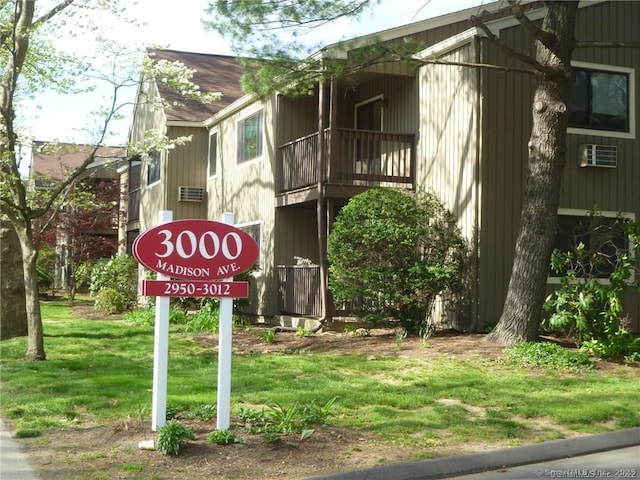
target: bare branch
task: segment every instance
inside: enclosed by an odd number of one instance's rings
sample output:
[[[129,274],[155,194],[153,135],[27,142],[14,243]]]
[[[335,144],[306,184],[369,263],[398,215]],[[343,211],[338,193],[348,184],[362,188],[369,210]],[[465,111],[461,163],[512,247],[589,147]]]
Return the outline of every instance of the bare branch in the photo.
[[[534,75],[538,73],[538,69],[529,69],[509,67],[492,64],[488,64],[469,62],[456,62],[434,59],[432,60],[420,60],[422,64],[446,65],[453,66],[457,66],[475,68],[479,68],[504,72],[531,74]]]
[[[556,40],[555,35],[545,31],[534,24],[525,14],[520,4],[514,0],[508,0],[513,16],[516,18],[521,25],[531,36],[545,45],[549,50],[554,51]]]
[[[47,12],[34,21],[33,26],[37,27],[46,22],[59,13],[71,5],[76,0],[63,0],[63,1]]]
[[[604,41],[576,41],[574,45],[575,48],[640,48],[640,42],[626,42]]]
[[[473,24],[482,30],[488,38],[488,39],[502,50],[509,56],[532,66],[537,72],[546,73],[553,73],[551,69],[542,65],[530,56],[519,52],[509,47],[500,41],[498,37],[494,34],[480,18],[476,16],[472,16],[470,20]]]

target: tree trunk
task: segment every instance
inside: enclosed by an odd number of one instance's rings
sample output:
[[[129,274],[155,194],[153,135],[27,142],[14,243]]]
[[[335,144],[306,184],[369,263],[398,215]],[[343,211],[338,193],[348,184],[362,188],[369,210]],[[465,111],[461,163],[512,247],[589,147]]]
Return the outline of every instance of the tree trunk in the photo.
[[[571,61],[577,2],[547,2],[542,30],[555,37],[536,41],[536,58],[542,68],[538,74],[533,104],[533,124],[529,145],[528,170],[519,231],[516,243],[511,277],[502,315],[498,324],[488,337],[489,340],[509,345],[522,341],[533,341],[537,339],[540,324],[552,249],[557,226],[557,215],[566,151],[566,135],[568,116],[568,107],[572,82]]]
[[[16,229],[22,252],[27,320],[28,328],[26,360],[45,360],[46,358],[44,347],[43,328],[39,298],[38,279],[36,266],[37,262],[37,251],[32,240],[32,236],[29,223]]]
[[[27,335],[27,318],[25,304],[25,293],[22,261],[20,245],[14,229],[11,223],[0,219],[0,271],[1,275],[0,284],[0,340],[4,340]]]

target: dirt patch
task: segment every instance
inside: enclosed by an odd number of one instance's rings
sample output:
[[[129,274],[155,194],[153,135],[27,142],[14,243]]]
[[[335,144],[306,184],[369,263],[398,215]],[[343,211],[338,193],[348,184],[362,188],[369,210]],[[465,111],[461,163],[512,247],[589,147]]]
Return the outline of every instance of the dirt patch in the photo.
[[[224,480],[298,479],[330,472],[355,470],[374,466],[439,456],[457,455],[506,447],[506,444],[472,442],[448,446],[445,438],[435,439],[433,448],[398,446],[366,432],[328,427],[320,429],[304,442],[297,436],[284,437],[274,444],[263,444],[261,437],[242,434],[245,443],[220,447],[208,441],[205,436],[215,429],[215,420],[209,422],[183,421],[194,429],[197,439],[189,442],[178,456],[166,456],[154,451],[139,450],[139,441],[153,438],[149,423],[126,419],[117,424],[58,429],[36,438],[19,440],[30,462],[41,477],[49,480],[88,479],[166,479],[179,480],[209,478]],[[429,338],[425,346],[419,338],[407,337],[399,344],[393,330],[373,330],[369,336],[328,332],[305,338],[292,333],[277,333],[274,343],[266,343],[258,338],[260,331],[257,327],[249,331],[238,329],[234,333],[234,350],[236,354],[288,352],[365,353],[373,357],[393,356],[408,357],[445,356],[461,359],[494,359],[502,355],[502,347],[487,342],[484,335],[441,332]],[[197,340],[217,348],[217,337],[201,335]],[[619,368],[619,365],[602,362],[603,368]],[[441,402],[457,402],[457,399],[442,399]],[[481,416],[483,411],[472,412]],[[566,431],[567,436],[575,435]]]

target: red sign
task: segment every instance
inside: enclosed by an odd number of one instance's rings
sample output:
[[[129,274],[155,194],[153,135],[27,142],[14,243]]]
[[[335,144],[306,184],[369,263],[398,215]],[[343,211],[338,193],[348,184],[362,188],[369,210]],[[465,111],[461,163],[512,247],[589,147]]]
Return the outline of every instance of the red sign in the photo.
[[[224,223],[200,219],[190,219],[165,223],[149,229],[137,237],[133,245],[133,255],[142,265],[151,270],[171,277],[186,280],[206,281],[232,277],[249,269],[257,260],[259,253],[258,246],[251,236],[236,227]]]
[[[142,296],[149,296],[184,297],[221,297],[248,298],[249,294],[249,283],[244,281],[214,282],[184,281],[166,280],[143,280],[142,289]]]

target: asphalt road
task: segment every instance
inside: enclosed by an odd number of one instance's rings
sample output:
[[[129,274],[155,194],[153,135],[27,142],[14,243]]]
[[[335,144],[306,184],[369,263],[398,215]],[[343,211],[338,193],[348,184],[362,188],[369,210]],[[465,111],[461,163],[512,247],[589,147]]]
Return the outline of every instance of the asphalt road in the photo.
[[[523,447],[509,448],[483,453],[390,465],[349,472],[340,472],[333,474],[313,477],[308,480],[422,480],[452,478],[465,479],[540,479],[550,478],[640,479],[640,428],[635,428],[613,432],[569,439],[552,441]]]

